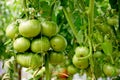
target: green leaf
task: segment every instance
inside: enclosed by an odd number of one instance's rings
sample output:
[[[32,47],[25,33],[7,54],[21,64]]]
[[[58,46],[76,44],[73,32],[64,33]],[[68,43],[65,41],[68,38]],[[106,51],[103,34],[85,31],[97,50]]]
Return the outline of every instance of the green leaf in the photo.
[[[77,41],[79,44],[83,43],[84,37],[83,31],[80,30],[77,34]]]
[[[113,50],[112,43],[109,41],[105,41],[105,42],[101,44],[103,50],[106,55],[111,55]]]
[[[43,1],[41,2],[40,3],[40,10],[41,16],[46,18],[49,17],[50,13],[51,7],[48,3],[49,2]]]

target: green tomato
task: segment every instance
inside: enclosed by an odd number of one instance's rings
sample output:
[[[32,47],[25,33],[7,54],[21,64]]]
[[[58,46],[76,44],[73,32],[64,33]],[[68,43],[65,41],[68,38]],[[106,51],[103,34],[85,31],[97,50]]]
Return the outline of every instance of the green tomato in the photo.
[[[84,69],[88,67],[89,63],[88,64],[88,59],[79,60],[79,58],[74,55],[72,59],[72,61],[75,66],[76,67],[82,69]]]
[[[42,52],[48,51],[50,48],[50,43],[48,38],[46,37],[41,37],[41,38],[33,40],[31,44],[31,49],[32,51],[37,53]]]
[[[20,22],[19,28],[19,32],[22,36],[27,37],[34,37],[38,35],[40,33],[41,29],[41,25],[39,21],[37,20],[28,20],[26,21],[25,21],[21,23]]]
[[[116,68],[113,66],[109,64],[104,64],[103,67],[103,71],[105,75],[111,77],[111,76],[115,76],[116,74]]]
[[[14,41],[13,46],[14,49],[18,52],[24,52],[29,49],[30,45],[30,41],[27,39],[23,37],[19,37],[21,38],[18,38]]]
[[[71,65],[70,64],[67,68],[67,70],[68,74],[73,75],[78,72],[78,70],[75,66]]]
[[[51,47],[52,47],[54,51],[61,51],[65,50],[67,46],[67,42],[65,38],[64,37],[60,35],[57,35],[53,37],[52,38],[50,41]]]
[[[43,60],[42,56],[36,55],[38,54],[29,53],[25,53],[23,54],[18,54],[16,55],[16,59],[17,63],[24,67],[29,68],[33,68],[31,69],[37,68],[41,66],[42,66]]]
[[[30,65],[28,65],[32,68],[37,68],[41,66],[42,66],[43,60],[42,56],[40,56],[36,54],[32,54],[31,57]]]
[[[94,58],[102,58],[103,57],[103,53],[100,51],[96,51],[93,55]]]
[[[15,37],[18,33],[18,26],[17,26],[13,23],[9,25],[8,25],[5,32],[6,32],[6,36],[13,39],[14,37],[15,39]]]
[[[81,46],[83,47],[79,46],[77,48],[76,46],[75,53],[76,57],[78,57],[78,58],[87,56],[89,53],[89,51],[87,47],[85,47]]]
[[[41,29],[42,34],[46,36],[51,37],[57,34],[58,30],[58,27],[56,23],[52,21],[44,21],[42,24],[42,31]]]
[[[49,58],[50,56],[49,60],[50,58],[50,63],[53,64],[59,64],[63,62],[64,62],[65,58],[64,54],[60,52],[59,53],[57,52],[51,52]]]
[[[28,68],[30,64],[31,58],[32,57],[27,55],[29,54],[17,54],[16,56],[16,60],[18,64],[19,64],[23,67],[24,67]]]

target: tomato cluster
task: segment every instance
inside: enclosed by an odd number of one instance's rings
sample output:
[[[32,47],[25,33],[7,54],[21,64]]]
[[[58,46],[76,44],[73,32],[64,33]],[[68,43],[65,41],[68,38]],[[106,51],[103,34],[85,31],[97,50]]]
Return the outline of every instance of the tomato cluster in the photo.
[[[42,66],[44,62],[43,60],[43,56],[46,54],[49,54],[49,59],[51,64],[58,64],[62,62],[64,58],[63,50],[64,51],[66,49],[67,45],[67,41],[62,35],[58,34],[58,27],[56,23],[52,21],[47,21],[39,22],[41,21],[34,19],[30,19],[32,20],[23,20],[18,23],[20,24],[13,23],[9,25],[6,29],[6,36],[12,39],[13,43],[13,48],[18,54],[16,56],[17,63],[18,63],[24,67],[29,67],[34,68]]]

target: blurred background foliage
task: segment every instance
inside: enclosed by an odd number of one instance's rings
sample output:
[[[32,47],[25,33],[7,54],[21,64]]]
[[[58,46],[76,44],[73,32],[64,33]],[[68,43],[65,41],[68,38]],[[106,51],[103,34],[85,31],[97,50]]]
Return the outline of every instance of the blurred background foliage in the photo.
[[[10,56],[10,54],[5,52],[5,48],[6,49],[4,44],[6,41],[7,37],[5,35],[5,30],[8,25],[9,24],[14,21],[18,18],[19,18],[20,15],[22,10],[21,1],[19,0],[1,0],[0,3],[0,59],[3,59],[11,57]]]

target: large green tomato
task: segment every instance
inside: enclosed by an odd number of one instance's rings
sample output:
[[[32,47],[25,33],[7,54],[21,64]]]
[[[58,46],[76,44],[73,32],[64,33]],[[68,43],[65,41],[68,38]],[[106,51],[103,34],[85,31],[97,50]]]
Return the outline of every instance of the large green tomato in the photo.
[[[18,54],[17,53],[16,58],[17,63],[24,67],[28,68],[30,64],[31,58],[32,57],[27,55],[29,54]]]
[[[43,57],[37,54],[29,53],[26,53],[22,54],[18,54],[16,55],[16,59],[17,63],[24,67],[29,68],[37,68],[41,66],[42,66],[43,61]]]
[[[50,48],[50,43],[48,38],[46,37],[41,37],[41,38],[33,40],[31,44],[31,49],[32,51],[37,53],[42,52],[48,51]]]
[[[50,63],[53,64],[59,64],[63,62],[64,62],[65,58],[63,53],[59,52],[60,53],[56,52],[51,52],[49,58],[50,56]]]
[[[6,36],[10,38],[15,38],[15,37],[18,33],[18,26],[16,24],[12,23],[13,24],[8,25],[6,29]]]
[[[75,51],[75,55],[80,58],[80,57],[84,57],[88,55],[89,53],[89,51],[87,47],[83,47],[80,46],[76,47]]]
[[[58,27],[56,23],[52,21],[44,21],[42,24],[42,31],[41,29],[42,34],[46,36],[51,37],[57,34],[58,30]]]
[[[66,46],[67,48],[67,43],[66,39],[62,36],[61,35],[57,35],[53,37],[50,41],[50,43],[54,51],[61,51],[65,50]]]
[[[18,52],[24,52],[29,49],[30,45],[30,41],[27,39],[23,37],[19,37],[21,38],[18,38],[14,41],[13,46],[14,49]]]
[[[115,76],[116,74],[116,68],[113,66],[109,64],[104,64],[103,67],[103,71],[105,75],[111,77],[111,76]]]
[[[21,23],[20,22],[19,28],[19,32],[22,36],[27,37],[34,37],[38,35],[40,33],[41,29],[41,25],[39,21],[37,20],[28,20],[26,21],[25,21]]]
[[[79,60],[79,58],[74,55],[72,59],[72,61],[75,66],[76,67],[82,69],[83,69],[87,68],[89,64],[88,63],[88,59]]]

